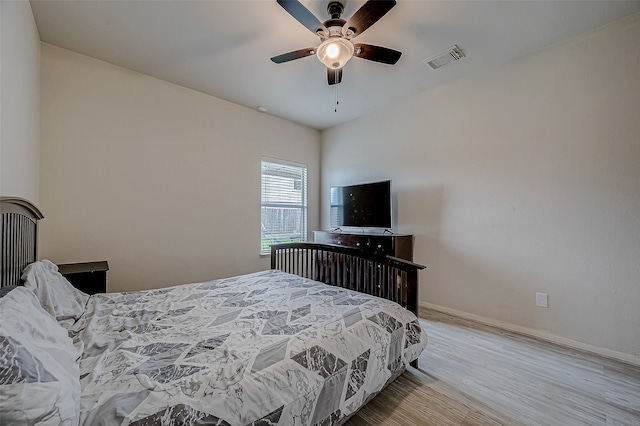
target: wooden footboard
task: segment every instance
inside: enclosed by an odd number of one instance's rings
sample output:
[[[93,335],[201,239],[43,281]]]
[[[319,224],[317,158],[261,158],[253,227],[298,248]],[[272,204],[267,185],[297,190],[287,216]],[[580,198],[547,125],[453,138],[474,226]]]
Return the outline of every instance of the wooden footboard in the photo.
[[[332,285],[380,297],[396,302],[418,316],[418,271],[426,267],[401,259],[389,256],[379,256],[367,253],[357,249],[343,246],[312,243],[290,243],[271,246],[271,269],[276,269]],[[417,360],[412,365],[417,367]]]

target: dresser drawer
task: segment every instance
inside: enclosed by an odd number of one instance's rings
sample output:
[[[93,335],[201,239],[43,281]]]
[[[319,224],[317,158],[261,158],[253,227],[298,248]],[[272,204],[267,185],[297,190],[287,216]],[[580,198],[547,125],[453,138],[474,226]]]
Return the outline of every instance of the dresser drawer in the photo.
[[[394,242],[395,242],[393,238],[388,238],[382,237],[372,236],[367,238],[365,242],[366,246],[366,250],[378,254],[391,255],[393,256],[395,252],[394,246]]]

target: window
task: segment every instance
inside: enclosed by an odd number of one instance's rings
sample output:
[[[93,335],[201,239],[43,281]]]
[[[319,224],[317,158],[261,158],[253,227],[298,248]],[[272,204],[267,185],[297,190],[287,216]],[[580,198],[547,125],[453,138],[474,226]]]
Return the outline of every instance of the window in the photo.
[[[304,242],[307,238],[307,170],[306,165],[291,163],[278,160],[262,159],[261,198],[261,254],[269,253],[271,244],[295,242]]]

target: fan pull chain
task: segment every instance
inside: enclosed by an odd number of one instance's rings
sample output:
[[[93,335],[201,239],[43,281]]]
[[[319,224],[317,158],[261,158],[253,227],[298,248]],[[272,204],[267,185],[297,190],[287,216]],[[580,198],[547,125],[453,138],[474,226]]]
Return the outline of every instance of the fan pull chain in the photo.
[[[334,112],[338,113],[337,112],[337,109],[339,104],[338,91],[338,84],[336,84],[335,87],[335,107]]]

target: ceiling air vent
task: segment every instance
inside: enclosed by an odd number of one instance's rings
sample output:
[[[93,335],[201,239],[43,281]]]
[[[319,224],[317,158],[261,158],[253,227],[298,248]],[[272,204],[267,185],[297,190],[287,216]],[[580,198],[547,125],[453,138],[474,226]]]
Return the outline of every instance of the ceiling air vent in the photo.
[[[465,57],[465,56],[461,49],[456,45],[454,45],[445,51],[438,54],[425,59],[422,61],[434,70]]]

